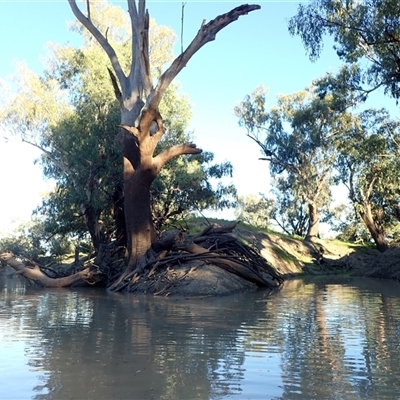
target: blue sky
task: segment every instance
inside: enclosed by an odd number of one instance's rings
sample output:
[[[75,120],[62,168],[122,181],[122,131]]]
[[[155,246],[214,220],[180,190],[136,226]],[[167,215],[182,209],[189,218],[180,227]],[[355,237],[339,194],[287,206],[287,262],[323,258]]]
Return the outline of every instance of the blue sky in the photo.
[[[233,114],[233,107],[260,84],[269,88],[269,104],[273,105],[277,94],[299,91],[326,72],[339,70],[340,62],[332,48],[332,43],[328,38],[321,57],[316,63],[310,62],[299,38],[290,36],[287,29],[287,20],[296,13],[298,2],[254,1],[262,8],[234,22],[218,34],[216,40],[207,44],[196,54],[177,78],[193,106],[193,117],[191,125],[196,137],[196,144],[205,150],[214,152],[217,161],[232,161],[234,168],[234,181],[241,195],[270,191],[267,164],[258,160],[260,153],[255,143],[246,137],[246,131],[238,126],[238,120]],[[67,25],[75,19],[66,0],[36,1],[6,1],[0,0],[0,49],[2,56],[0,67],[0,79],[8,80],[15,69],[16,63],[22,61],[39,74],[43,69],[41,61],[46,55],[46,44],[50,42],[79,44],[79,38],[76,33],[70,32]],[[4,143],[0,137],[0,180],[3,190],[0,199],[0,233],[16,218],[28,219],[31,211],[40,201],[40,196],[47,186],[42,180],[40,168],[31,162],[39,154],[27,146],[16,143]],[[184,46],[187,46],[196,33],[204,18],[208,21],[242,3],[238,2],[216,1],[210,2],[185,0]],[[147,5],[150,15],[159,24],[171,26],[180,38],[182,1],[148,1]],[[370,102],[370,106],[390,108],[394,117],[399,115],[394,101],[377,93]],[[112,1],[126,9],[126,1]],[[180,52],[180,39],[176,45],[176,54]]]

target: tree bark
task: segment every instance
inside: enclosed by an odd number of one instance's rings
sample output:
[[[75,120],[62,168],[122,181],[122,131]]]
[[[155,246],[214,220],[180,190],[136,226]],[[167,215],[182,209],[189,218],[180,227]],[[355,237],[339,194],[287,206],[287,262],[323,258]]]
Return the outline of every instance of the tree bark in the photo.
[[[154,173],[141,170],[136,171],[130,179],[125,182],[125,212],[127,227],[127,240],[128,270],[131,271],[136,264],[137,260],[143,256],[150,247],[155,238],[155,231],[152,219],[150,201],[150,186],[155,176]]]
[[[93,284],[99,281],[99,275],[97,270],[90,267],[69,276],[58,278],[52,278],[46,275],[40,270],[39,266],[35,264],[27,266],[26,263],[19,260],[11,253],[2,253],[0,256],[0,261],[7,264],[15,270],[17,275],[20,275],[40,286],[47,287],[59,287],[82,286],[86,286],[89,284]]]
[[[388,249],[388,245],[386,242],[384,232],[377,226],[375,222],[372,214],[371,205],[364,203],[364,211],[359,213],[366,226],[371,235],[371,236],[375,243],[378,251],[383,252]]]
[[[318,238],[319,231],[320,225],[320,221],[318,209],[313,202],[308,204],[309,216],[309,224],[305,240],[311,242]]]

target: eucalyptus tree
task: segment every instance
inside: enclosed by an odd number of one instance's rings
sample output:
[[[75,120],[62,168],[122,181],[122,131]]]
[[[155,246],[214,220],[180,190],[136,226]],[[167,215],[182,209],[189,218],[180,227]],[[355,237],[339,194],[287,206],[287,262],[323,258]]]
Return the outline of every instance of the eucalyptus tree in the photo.
[[[108,69],[116,98],[120,106],[121,116],[121,129],[117,137],[122,147],[123,167],[125,218],[127,234],[127,269],[113,287],[117,287],[124,277],[132,271],[142,272],[140,261],[150,248],[156,237],[151,212],[150,186],[165,164],[177,156],[188,154],[198,154],[202,151],[193,143],[182,144],[169,147],[155,156],[156,149],[166,130],[159,108],[161,100],[175,77],[187,64],[193,55],[204,45],[213,40],[219,31],[243,15],[260,8],[256,5],[244,5],[237,7],[207,23],[203,23],[195,37],[189,45],[158,78],[157,82],[153,82],[149,53],[149,34],[150,22],[145,0],[128,0],[127,3],[131,26],[130,61],[129,65],[123,65],[115,47],[108,38],[107,29],[96,24],[91,15],[91,2],[87,1],[86,14],[79,8],[75,0],[69,0],[70,7],[77,19],[90,33],[107,55],[112,67]]]
[[[337,179],[347,187],[350,199],[356,213],[364,223],[376,245],[378,250],[385,251],[388,247],[387,239],[391,228],[399,223],[398,213],[400,193],[399,160],[400,126],[398,122],[391,120],[387,111],[383,109],[364,111],[354,118],[352,123],[343,134],[342,139],[338,147],[339,154],[336,165],[338,172]]]
[[[305,238],[311,241],[318,236],[320,220],[320,209],[329,205],[333,164],[336,156],[334,142],[339,131],[340,121],[344,119],[346,115],[332,95],[318,96],[315,91],[315,87],[311,86],[305,90],[291,95],[280,95],[277,99],[277,106],[267,111],[265,99],[266,91],[261,87],[257,89],[235,108],[235,112],[239,119],[239,124],[247,129],[247,135],[261,148],[262,160],[268,161],[271,175],[288,183],[284,188],[294,198],[306,204],[308,209],[308,226]]]
[[[156,242],[156,233],[151,213],[151,186],[166,164],[173,161],[179,156],[199,155],[202,151],[193,143],[176,144],[170,141],[164,148],[161,143],[167,136],[168,128],[162,104],[172,86],[175,77],[202,46],[215,39],[217,33],[239,17],[261,7],[257,5],[245,5],[239,6],[207,23],[202,23],[197,34],[187,48],[164,71],[164,66],[154,69],[151,65],[151,47],[149,43],[151,24],[144,0],[127,0],[131,32],[128,45],[122,42],[122,47],[109,31],[104,11],[97,22],[91,1],[86,2],[86,12],[82,12],[74,0],[69,0],[70,7],[80,23],[90,32],[89,41],[98,43],[108,60],[104,64],[102,58],[96,60],[99,66],[103,65],[102,73],[110,76],[109,90],[114,94],[120,109],[120,131],[114,139],[121,147],[125,223],[127,236],[126,267],[124,271],[112,267],[108,264],[109,246],[102,246],[94,264],[66,278],[50,279],[42,274],[39,267],[29,268],[10,253],[0,254],[0,259],[25,276],[47,286],[62,286],[80,283],[92,283],[107,280],[110,290],[137,290],[136,284],[155,290],[159,283],[149,279],[161,265],[161,276],[168,274],[167,263],[175,262],[179,266],[185,257],[188,264],[210,258],[217,269],[228,271],[233,289],[241,278],[245,289],[255,285],[277,287],[283,281],[277,272],[252,249],[230,236],[223,236],[227,247],[218,244],[224,234],[231,231],[234,226],[223,228],[208,228],[201,234],[196,236],[196,243],[182,241],[182,232],[168,232]],[[69,73],[61,63],[60,74],[67,90],[67,95],[74,95],[74,91],[69,89],[86,82],[93,90],[94,104],[103,111],[101,90],[92,81],[93,75],[87,73],[85,80],[77,79],[75,73]],[[231,170],[230,163],[207,167],[205,177],[220,177]],[[78,96],[78,104],[84,106],[91,103],[90,96]],[[44,133],[48,133],[48,120],[41,118],[36,129],[44,126]],[[217,188],[217,196],[233,193],[229,187],[226,191]],[[209,201],[208,196],[209,189],[206,184],[204,201]],[[71,107],[63,117],[69,117],[75,110]],[[215,290],[214,282],[205,290]],[[215,245],[206,244],[208,240],[215,241]],[[210,158],[203,154],[203,162]],[[77,59],[82,58],[82,54],[76,53]],[[54,80],[45,80],[46,86]],[[237,254],[236,259],[232,259],[232,254]],[[160,265],[159,258],[165,258]],[[143,272],[150,267],[147,275]],[[59,161],[54,157],[54,163]]]
[[[52,44],[43,77],[38,76],[22,65],[17,72],[18,94],[2,109],[1,122],[8,132],[12,131],[24,141],[41,149],[43,153],[41,160],[45,177],[55,180],[56,186],[37,211],[44,219],[48,234],[75,234],[82,237],[88,230],[95,249],[109,240],[112,234],[124,245],[124,223],[122,185],[122,159],[119,145],[115,140],[120,122],[118,105],[115,99],[112,86],[108,84],[110,78],[106,68],[102,68],[98,61],[107,59],[99,47],[81,30],[84,42],[80,48]],[[170,128],[167,135],[169,141],[183,141],[186,137],[184,132],[190,117],[190,106],[187,99],[179,95],[176,87],[171,86],[167,92],[164,101],[161,105]],[[127,64],[126,43],[129,37],[128,19],[122,9],[102,3],[92,9],[92,16],[100,21],[102,12],[108,11],[112,17],[108,26],[108,37],[121,51],[123,60]],[[172,46],[175,36],[171,29],[152,24],[153,32],[150,39],[151,54],[156,72],[172,57]]]
[[[296,15],[289,20],[289,33],[300,36],[310,57],[314,62],[319,56],[323,48],[325,35],[331,35],[335,42],[334,48],[339,56],[347,65],[345,69],[351,78],[346,80],[338,79],[344,84],[360,91],[363,97],[371,91],[382,86],[387,93],[397,99],[400,97],[400,10],[397,0],[314,0],[306,4],[300,4]],[[366,65],[365,60],[369,61]]]
[[[283,177],[279,177],[272,182],[273,187],[272,192],[275,198],[275,206],[272,211],[271,217],[275,224],[284,232],[289,235],[296,235],[302,237],[306,237],[309,226],[309,216],[307,204],[294,190],[296,185],[292,186],[292,182]]]
[[[55,180],[56,186],[36,212],[43,220],[48,235],[74,235],[83,239],[88,231],[94,248],[98,250],[100,245],[116,238],[123,246],[126,240],[123,195],[122,158],[120,146],[117,140],[120,112],[106,66],[109,59],[87,31],[76,24],[84,43],[80,48],[52,44],[43,77],[39,77],[25,68],[17,75],[20,80],[18,95],[3,110],[2,125],[21,134],[23,140],[38,147],[44,152],[41,161],[45,176]],[[220,208],[229,205],[235,192],[233,186],[213,188],[210,179],[231,174],[233,169],[229,163],[216,165],[212,163],[212,153],[206,153],[191,159],[185,158],[170,162],[157,179],[151,190],[153,218],[157,227],[170,222],[181,214],[210,207]],[[159,106],[168,129],[156,149],[156,155],[167,148],[187,141],[190,136],[185,132],[191,115],[190,105],[187,98],[179,94],[178,85],[170,84]],[[121,8],[102,2],[91,8],[91,17],[97,25],[107,30],[107,37],[119,51],[121,62],[125,65],[129,65],[129,18]],[[175,35],[170,28],[159,26],[150,20],[149,52],[154,76],[158,77],[165,63],[171,59]],[[105,12],[111,15],[106,26],[102,17]]]
[[[235,214],[237,218],[241,221],[256,227],[263,228],[267,228],[271,226],[271,216],[274,210],[275,200],[267,198],[264,194],[260,193],[258,196],[254,195],[248,195],[243,197],[239,197],[237,202],[237,206],[235,209]]]

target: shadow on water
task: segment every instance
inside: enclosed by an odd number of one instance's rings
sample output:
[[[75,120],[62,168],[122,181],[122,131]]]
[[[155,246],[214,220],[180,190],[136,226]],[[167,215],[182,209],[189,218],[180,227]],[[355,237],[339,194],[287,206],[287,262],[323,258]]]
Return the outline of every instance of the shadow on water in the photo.
[[[18,279],[2,278],[0,297],[0,326],[2,333],[0,348],[0,398],[69,399],[182,399],[259,398],[266,399],[322,398],[326,399],[395,398],[399,392],[400,354],[400,285],[395,282],[359,278],[334,281],[330,280],[305,281],[297,280],[286,282],[282,290],[273,293],[263,291],[220,298],[188,299],[112,294],[101,291],[80,289],[40,290],[28,287]],[[18,381],[29,377],[30,387],[18,385]],[[17,362],[11,362],[22,346],[23,350]],[[13,367],[19,378],[13,380]]]

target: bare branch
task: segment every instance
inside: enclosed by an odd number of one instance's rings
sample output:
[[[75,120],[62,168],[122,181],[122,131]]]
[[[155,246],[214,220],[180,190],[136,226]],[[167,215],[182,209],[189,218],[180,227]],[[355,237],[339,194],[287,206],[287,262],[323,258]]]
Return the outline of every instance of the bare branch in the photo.
[[[186,154],[200,154],[202,151],[202,149],[197,148],[196,144],[192,143],[186,144],[176,145],[166,149],[154,158],[153,161],[159,171],[168,161],[169,161],[175,157]]]
[[[90,0],[86,0],[87,7],[88,19],[89,20],[91,20],[90,11]]]
[[[184,28],[184,8],[186,4],[187,3],[182,2],[181,11],[181,53],[183,53],[183,46]]]
[[[139,8],[136,7],[136,0],[128,0],[128,10],[131,21],[132,33],[132,59],[131,70],[129,76],[131,86],[143,91],[146,97],[150,94],[152,87],[149,56],[149,15],[145,7],[145,0],[139,0]],[[137,93],[140,98],[143,93]]]
[[[259,158],[259,160],[268,161],[272,163],[273,164],[281,166],[282,168],[290,171],[296,173],[300,173],[300,169],[291,163],[288,163],[280,159],[275,153],[270,150],[258,139],[254,136],[250,134],[247,134],[248,137],[254,141],[259,145],[266,156],[266,157]]]
[[[78,20],[93,36],[98,42],[108,56],[121,86],[122,90],[127,86],[127,79],[122,69],[115,51],[106,38],[102,34],[95,26],[90,19],[90,17],[88,18],[83,14],[77,5],[75,0],[68,0],[71,9],[75,16]]]
[[[240,16],[245,15],[252,11],[262,8],[258,5],[249,5],[245,4],[237,7],[230,11],[217,17],[208,23],[201,26],[197,34],[185,51],[176,58],[168,69],[160,77],[156,87],[152,89],[150,96],[148,96],[146,106],[150,108],[157,108],[166,90],[172,81],[176,76],[186,65],[192,56],[205,44],[215,39],[217,33],[231,23],[239,18]]]
[[[41,146],[24,138],[23,137],[22,141],[35,147],[42,151],[46,156],[48,158],[61,170],[68,175],[72,177],[72,170],[65,164],[56,159],[52,153]]]

